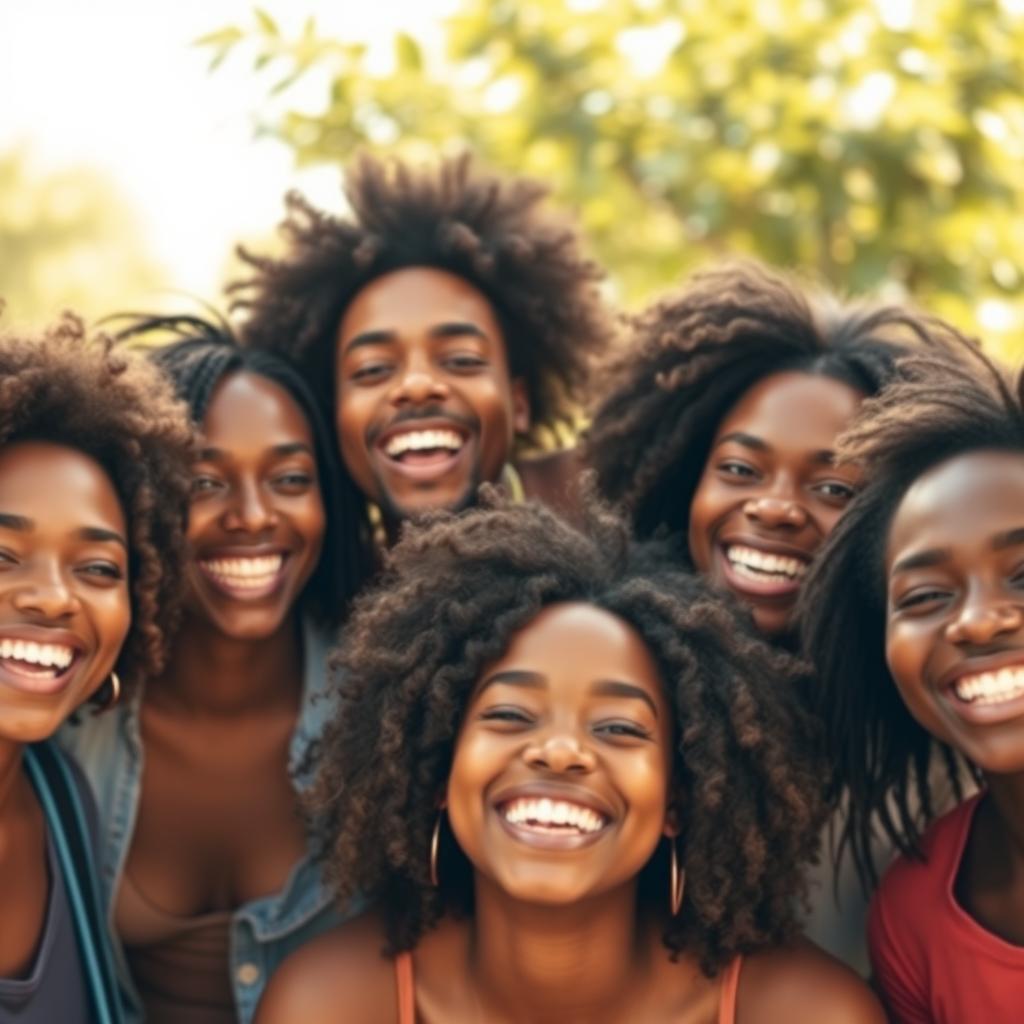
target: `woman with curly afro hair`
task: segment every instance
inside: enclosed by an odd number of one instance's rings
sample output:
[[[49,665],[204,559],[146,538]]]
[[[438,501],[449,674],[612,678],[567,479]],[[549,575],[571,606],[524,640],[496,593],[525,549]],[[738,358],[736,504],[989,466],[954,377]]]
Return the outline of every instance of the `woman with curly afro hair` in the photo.
[[[83,778],[48,741],[67,717],[86,704],[101,713],[165,667],[167,642],[174,621],[184,550],[183,528],[193,441],[185,413],[153,366],[113,350],[108,340],[87,340],[79,321],[69,317],[40,337],[0,334],[0,907],[0,1020],[39,1024],[105,1024],[122,1020],[92,859],[95,810]]]
[[[376,906],[370,914],[298,952],[272,980],[256,1020],[261,1024],[412,1024],[416,1022],[643,1022],[882,1021],[876,1001],[853,974],[808,944],[794,943],[803,866],[815,855],[822,814],[812,725],[794,697],[796,669],[789,656],[765,645],[729,607],[691,576],[666,568],[662,550],[637,550],[624,523],[595,510],[585,534],[540,505],[503,502],[409,531],[392,555],[378,587],[360,597],[334,659],[344,675],[341,709],[325,736],[314,808],[321,815],[327,861],[342,902],[361,892]]]
[[[817,701],[847,809],[842,834],[868,884],[878,880],[871,845],[878,827],[903,853],[885,875],[872,904],[868,933],[875,974],[897,1022],[1019,1021],[1024,997],[1024,479],[1024,376],[1011,383],[976,350],[966,350],[974,365],[918,357],[900,366],[904,379],[867,404],[858,424],[840,440],[840,452],[864,463],[868,483],[830,537],[805,586],[801,609],[806,644],[819,669]],[[984,790],[935,821],[950,790],[959,795],[964,761],[984,780]]]
[[[379,508],[390,540],[403,520],[436,509],[458,510],[474,503],[479,483],[501,481],[512,494],[526,493],[571,511],[576,461],[570,452],[519,460],[515,443],[572,417],[578,408],[591,360],[603,350],[612,330],[596,286],[601,275],[594,263],[582,256],[576,230],[541,207],[547,189],[533,180],[498,176],[475,167],[468,155],[421,166],[361,156],[345,178],[349,213],[333,218],[292,193],[283,230],[288,247],[281,259],[241,253],[255,273],[232,288],[247,317],[242,335],[250,345],[282,351],[297,359],[335,426],[341,458],[365,497]]]
[[[588,447],[602,494],[628,508],[640,537],[664,530],[681,537],[692,566],[749,606],[760,630],[777,641],[792,642],[792,616],[801,580],[812,557],[855,493],[861,477],[856,467],[838,464],[833,455],[835,436],[850,423],[864,397],[876,394],[893,375],[894,363],[910,343],[953,332],[943,324],[900,307],[844,306],[824,296],[812,298],[791,279],[750,262],[701,272],[679,293],[658,301],[635,319],[632,341],[613,364],[589,434]]]

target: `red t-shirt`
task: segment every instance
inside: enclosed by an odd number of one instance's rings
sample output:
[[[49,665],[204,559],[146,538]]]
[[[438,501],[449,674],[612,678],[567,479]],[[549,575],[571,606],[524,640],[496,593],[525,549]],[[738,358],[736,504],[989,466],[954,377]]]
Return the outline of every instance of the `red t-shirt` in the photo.
[[[887,871],[870,907],[868,926],[870,954],[875,975],[897,1024],[1020,1024],[1024,1019],[1024,947],[1014,945],[987,931],[955,901],[954,885],[976,809],[983,793],[964,802],[932,824],[921,843],[925,862],[899,857]]]

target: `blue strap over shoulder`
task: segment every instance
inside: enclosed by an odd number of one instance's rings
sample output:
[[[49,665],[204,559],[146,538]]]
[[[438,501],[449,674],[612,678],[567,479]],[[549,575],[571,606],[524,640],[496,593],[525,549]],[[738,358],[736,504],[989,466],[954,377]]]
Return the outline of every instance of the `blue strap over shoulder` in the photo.
[[[87,990],[92,999],[92,1016],[96,1024],[123,1024],[122,1008],[105,927],[87,821],[76,784],[62,755],[47,742],[29,745],[25,751],[24,763],[43,810],[61,871],[78,942]]]

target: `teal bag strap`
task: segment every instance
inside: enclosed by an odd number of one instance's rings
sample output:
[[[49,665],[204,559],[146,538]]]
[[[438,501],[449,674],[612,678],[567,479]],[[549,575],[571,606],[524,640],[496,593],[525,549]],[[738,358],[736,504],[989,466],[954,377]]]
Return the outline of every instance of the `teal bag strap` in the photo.
[[[26,747],[24,761],[44,813],[60,867],[75,928],[87,987],[92,999],[93,1018],[97,1024],[123,1024],[122,1006],[107,937],[86,818],[74,780],[66,763],[56,750],[44,742]]]

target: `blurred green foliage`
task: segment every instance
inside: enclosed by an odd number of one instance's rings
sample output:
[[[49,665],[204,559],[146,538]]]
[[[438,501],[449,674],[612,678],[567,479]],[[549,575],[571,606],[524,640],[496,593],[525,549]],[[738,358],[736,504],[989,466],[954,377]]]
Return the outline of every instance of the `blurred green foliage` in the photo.
[[[37,168],[27,147],[0,153],[0,299],[8,303],[3,319],[6,324],[35,327],[51,322],[63,309],[71,309],[92,321],[161,283],[163,275],[148,256],[139,225],[112,182],[98,172],[75,166],[52,173]]]
[[[360,145],[410,152],[469,145],[495,166],[542,176],[578,215],[624,302],[636,305],[692,268],[727,254],[750,253],[781,266],[798,267],[847,292],[912,297],[1008,350],[1024,347],[1024,0],[560,0],[460,0],[443,22],[440,42],[396,32],[387,47],[321,36],[313,19],[296,35],[284,35],[268,13],[258,10],[251,25],[223,27],[200,40],[217,64],[229,55],[247,52],[279,109],[261,128],[288,141],[301,163],[345,162]],[[288,107],[289,89],[306,74],[326,86],[316,113]]]

